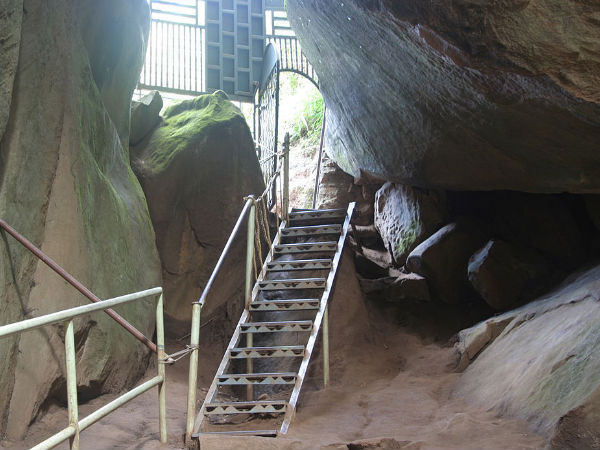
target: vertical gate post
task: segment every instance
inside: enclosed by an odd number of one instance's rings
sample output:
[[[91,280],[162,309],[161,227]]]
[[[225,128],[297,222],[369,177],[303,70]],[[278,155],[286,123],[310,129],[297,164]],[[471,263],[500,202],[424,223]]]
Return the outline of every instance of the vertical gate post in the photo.
[[[190,341],[190,347],[191,349],[189,367],[188,392],[186,426],[185,442],[189,444],[195,423],[196,411],[197,378],[198,370],[199,351],[198,347],[199,343],[200,331],[201,313],[202,303],[199,301],[193,303],[192,310],[192,319]]]
[[[69,320],[67,326],[65,334],[66,376],[68,407],[68,411],[69,425],[75,429],[75,435],[70,440],[70,448],[73,450],[79,450],[79,438],[77,385],[76,364],[76,358],[74,334],[74,327],[73,320]]]
[[[286,226],[289,226],[288,221],[289,223],[289,168],[290,146],[290,138],[289,132],[285,134],[283,146],[283,200],[282,204],[283,209],[282,214],[286,222]]]
[[[158,299],[156,307],[157,360],[158,374],[162,379],[162,381],[158,386],[159,408],[159,420],[160,442],[163,443],[167,443],[166,403],[166,359],[164,335],[163,299],[163,294],[161,293]]]
[[[252,299],[253,277],[254,251],[255,251],[255,233],[257,230],[255,229],[256,217],[256,204],[254,201],[250,208],[247,227],[247,246],[245,284],[245,309],[249,310]],[[254,397],[254,392],[253,385],[249,384],[247,387],[247,400],[252,401]],[[253,337],[252,333],[246,333],[246,347],[253,347]],[[253,362],[251,358],[247,358],[246,362],[247,368],[247,373],[253,373]],[[260,255],[259,260],[262,259],[262,255]]]

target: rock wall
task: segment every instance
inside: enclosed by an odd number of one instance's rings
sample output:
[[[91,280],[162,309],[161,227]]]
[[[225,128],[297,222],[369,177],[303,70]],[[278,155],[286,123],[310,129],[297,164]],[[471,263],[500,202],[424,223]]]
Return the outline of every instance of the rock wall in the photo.
[[[600,425],[598,389],[600,385],[600,310],[598,306],[600,287],[600,267],[596,266],[575,274],[553,291],[526,306],[492,318],[460,333],[457,348],[460,353],[462,368],[471,363],[462,376],[456,394],[500,413],[521,417],[529,422],[539,431],[553,438],[551,448],[597,448]]]
[[[305,52],[318,73],[327,110],[327,137],[330,153],[342,169],[356,176],[363,170],[395,182],[412,186],[461,190],[482,190],[505,189],[533,192],[600,192],[600,167],[597,163],[597,144],[600,140],[600,44],[599,3],[582,0],[567,2],[548,0],[490,2],[409,0],[396,3],[390,0],[358,1],[298,0],[288,4],[288,14]]]
[[[125,2],[8,0],[0,8],[0,215],[102,299],[161,285],[160,267],[152,226],[143,192],[130,167],[127,148],[121,145],[129,130],[129,102],[142,64],[149,24],[149,9],[144,0]],[[0,412],[0,433],[10,439],[20,439],[32,419],[52,401],[65,402],[64,331],[62,326],[51,326],[0,341]],[[107,391],[117,391],[137,380],[146,368],[149,352],[107,316],[100,313],[75,321],[79,394],[82,399]],[[0,241],[0,315],[4,324],[87,303],[85,299],[8,236]],[[149,337],[154,329],[154,309],[148,301],[118,308],[118,312]]]
[[[244,197],[251,194],[260,195],[265,188],[250,132],[242,112],[230,102],[225,93],[219,91],[172,105],[164,113],[160,125],[137,146],[131,149],[132,161],[147,198],[162,265],[166,296],[165,310],[171,318],[187,322],[191,321],[191,303],[199,298],[207,282],[243,207]],[[230,315],[229,319],[237,321],[239,313],[234,300],[243,297],[246,235],[242,229],[203,310],[203,316],[207,317],[223,306],[227,309],[224,316]]]

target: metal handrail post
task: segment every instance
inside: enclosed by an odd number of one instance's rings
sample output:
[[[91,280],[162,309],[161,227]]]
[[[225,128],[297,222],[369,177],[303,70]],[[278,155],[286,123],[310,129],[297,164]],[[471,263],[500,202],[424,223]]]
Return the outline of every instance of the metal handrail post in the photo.
[[[255,231],[256,203],[253,202],[248,216],[247,237],[246,269],[245,286],[245,309],[249,311],[252,299],[253,277],[252,269],[253,270],[255,246]],[[254,397],[254,392],[253,385],[249,384],[247,386],[247,400],[252,401]],[[252,333],[246,333],[246,343],[247,347],[253,347],[253,338]],[[253,362],[251,358],[247,358],[247,373],[253,373]]]
[[[161,293],[158,299],[156,307],[157,360],[158,372],[158,376],[162,378],[162,382],[158,385],[159,417],[160,443],[167,444],[166,400],[166,365],[167,361],[165,349],[164,326],[163,303],[163,294]]]
[[[73,319],[68,321],[65,336],[65,352],[66,374],[68,412],[69,426],[75,430],[75,434],[69,439],[70,443],[70,450],[79,450],[79,430],[78,407],[77,389],[76,358]]]
[[[287,224],[289,221],[289,163],[290,143],[290,139],[289,132],[287,132],[284,137],[283,152],[283,203],[282,207],[283,209],[282,214]]]
[[[194,302],[192,308],[192,318],[190,344],[190,350],[191,348],[189,367],[188,392],[186,427],[185,442],[189,443],[193,432],[196,410],[196,402],[197,380],[198,373],[199,351],[198,347],[200,334],[201,311],[202,305],[200,302]]]

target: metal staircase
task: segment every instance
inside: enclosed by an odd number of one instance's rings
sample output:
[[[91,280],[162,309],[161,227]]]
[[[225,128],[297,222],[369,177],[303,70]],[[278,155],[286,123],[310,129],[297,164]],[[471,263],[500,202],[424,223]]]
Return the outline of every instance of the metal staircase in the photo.
[[[251,301],[242,314],[196,420],[192,438],[197,439],[204,434],[218,434],[272,436],[286,433],[295,413],[296,406],[321,325],[323,324],[324,362],[324,376],[327,381],[329,376],[328,359],[327,308],[355,204],[351,203],[347,209],[309,210],[291,210],[288,223],[282,222],[253,289]]]

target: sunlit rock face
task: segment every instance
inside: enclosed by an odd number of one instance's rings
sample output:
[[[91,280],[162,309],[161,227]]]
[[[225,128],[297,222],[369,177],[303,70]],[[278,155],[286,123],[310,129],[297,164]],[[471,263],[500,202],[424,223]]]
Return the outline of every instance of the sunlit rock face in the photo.
[[[600,166],[597,162],[600,131],[600,3],[582,0],[567,2],[552,0],[481,2],[435,0],[428,2],[419,1],[298,0],[287,4],[290,19],[304,49],[317,71],[328,110],[327,124],[329,150],[341,168],[357,176],[362,169],[396,182],[423,187],[480,190],[505,189],[535,192],[600,192]]]
[[[147,1],[8,0],[0,3],[0,216],[103,299],[161,285],[161,273],[154,233],[143,192],[130,166],[128,149],[121,144],[128,140],[130,99],[143,62],[150,17]],[[0,341],[0,436],[20,440],[32,420],[54,402],[65,403],[64,325],[49,326]],[[136,382],[147,367],[150,352],[103,312],[75,320],[79,400],[84,401],[103,392],[118,391]],[[0,324],[5,324],[90,303],[9,236],[0,240]],[[155,326],[152,300],[120,306],[117,311],[147,336],[152,337]]]

